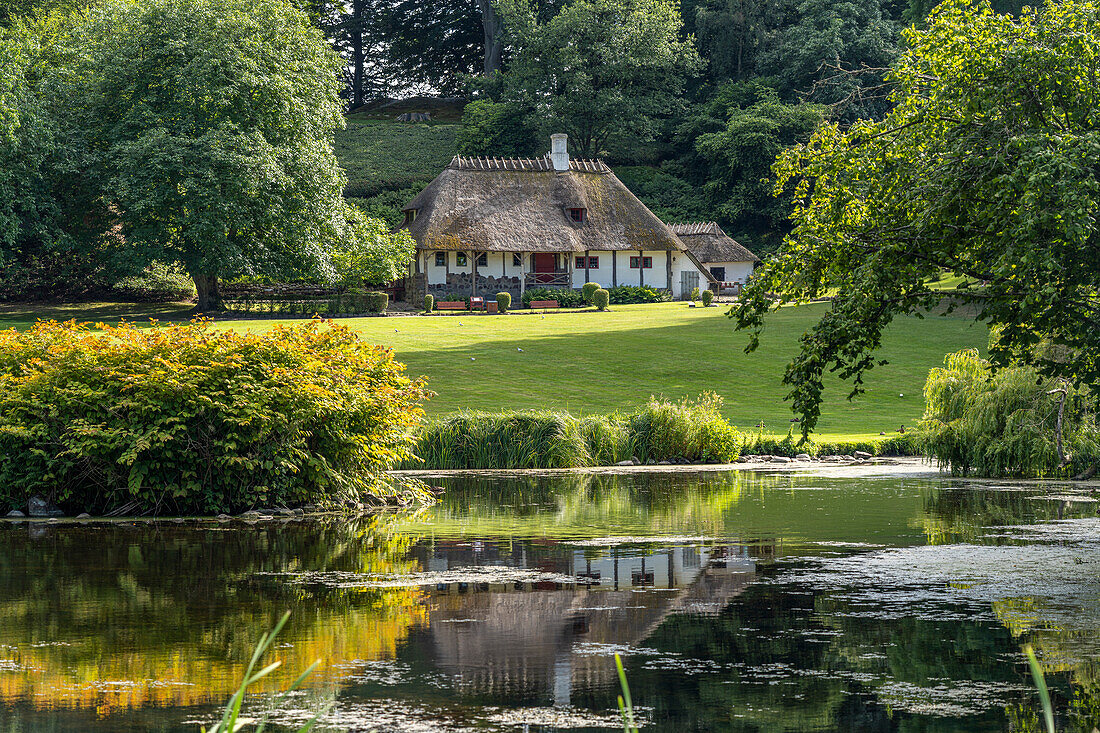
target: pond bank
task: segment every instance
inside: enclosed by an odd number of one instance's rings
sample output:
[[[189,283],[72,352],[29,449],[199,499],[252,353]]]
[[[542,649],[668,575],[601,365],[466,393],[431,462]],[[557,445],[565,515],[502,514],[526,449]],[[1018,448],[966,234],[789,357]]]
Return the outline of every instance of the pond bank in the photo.
[[[764,457],[746,456],[737,462],[721,464],[619,465],[570,468],[518,469],[408,469],[389,472],[392,476],[422,479],[434,477],[491,476],[503,477],[548,476],[575,474],[615,475],[719,473],[733,471],[749,471],[769,473],[794,472],[837,477],[850,476],[871,476],[904,474],[918,476],[940,476],[940,470],[925,459],[909,457],[886,457],[847,461],[830,461],[818,459],[800,460],[768,455],[771,460],[765,461]]]

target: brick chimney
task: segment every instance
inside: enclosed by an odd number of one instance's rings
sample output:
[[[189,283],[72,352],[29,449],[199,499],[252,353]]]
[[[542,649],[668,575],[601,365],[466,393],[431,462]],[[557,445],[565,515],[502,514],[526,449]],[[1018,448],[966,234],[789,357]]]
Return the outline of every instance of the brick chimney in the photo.
[[[568,136],[563,133],[551,134],[551,148],[550,157],[555,171],[569,171],[568,139]]]

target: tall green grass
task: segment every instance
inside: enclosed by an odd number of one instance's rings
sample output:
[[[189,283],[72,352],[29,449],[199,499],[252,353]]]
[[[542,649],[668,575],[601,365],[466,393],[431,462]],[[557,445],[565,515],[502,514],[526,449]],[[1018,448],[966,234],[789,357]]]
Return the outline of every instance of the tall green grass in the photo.
[[[859,451],[865,452],[875,456],[921,456],[920,446],[915,439],[915,431],[875,440],[847,440],[818,442],[811,439],[803,443],[792,431],[782,437],[761,431],[747,436],[742,449],[742,454],[773,455],[792,457],[803,452],[812,456],[841,455],[849,455]]]
[[[630,413],[579,417],[561,411],[479,412],[460,413],[426,425],[419,436],[416,453],[420,460],[405,463],[405,468],[453,469],[493,469],[572,468],[607,465],[634,458],[643,463],[684,460],[695,462],[732,462],[739,457],[744,437],[720,415],[721,401],[716,395],[706,394],[697,399],[674,402],[653,398]]]

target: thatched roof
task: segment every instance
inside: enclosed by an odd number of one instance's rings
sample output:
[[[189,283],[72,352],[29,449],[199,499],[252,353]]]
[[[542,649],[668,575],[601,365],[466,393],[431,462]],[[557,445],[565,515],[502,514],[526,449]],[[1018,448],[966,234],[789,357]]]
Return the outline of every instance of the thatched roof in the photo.
[[[683,243],[600,161],[570,160],[569,171],[555,172],[549,159],[455,158],[449,166],[402,210],[416,212],[414,220],[406,226],[420,249],[521,252],[571,252],[629,250],[683,251]],[[580,224],[570,220],[568,209],[585,208],[587,220]]]
[[[680,239],[691,253],[702,262],[758,262],[759,258],[746,248],[731,238],[714,221],[704,223],[680,224],[669,224],[670,228]]]

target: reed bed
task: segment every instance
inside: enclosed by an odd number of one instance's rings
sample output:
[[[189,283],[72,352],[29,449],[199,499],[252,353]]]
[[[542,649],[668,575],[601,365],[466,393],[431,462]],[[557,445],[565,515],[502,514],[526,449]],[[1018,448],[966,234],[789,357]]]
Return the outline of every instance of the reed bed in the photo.
[[[405,462],[403,468],[454,469],[489,469],[572,468],[613,464],[634,458],[643,463],[673,462],[712,463],[733,462],[739,457],[744,436],[720,415],[721,400],[716,395],[706,394],[695,400],[668,401],[653,398],[631,412],[578,417],[562,411],[462,412],[426,425],[419,436],[415,459]]]

